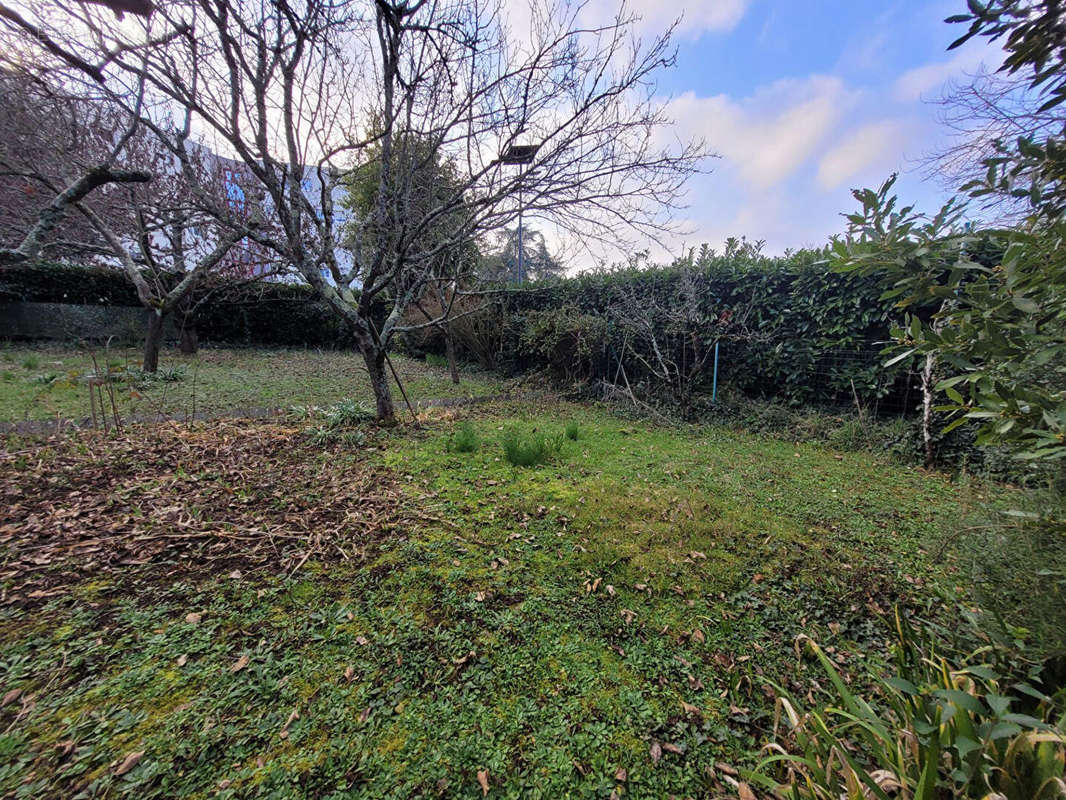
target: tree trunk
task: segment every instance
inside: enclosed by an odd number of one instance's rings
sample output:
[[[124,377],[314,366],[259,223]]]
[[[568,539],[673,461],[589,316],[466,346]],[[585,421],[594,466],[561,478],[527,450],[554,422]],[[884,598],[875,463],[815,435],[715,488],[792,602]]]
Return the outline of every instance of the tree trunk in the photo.
[[[375,398],[377,418],[380,424],[389,425],[395,424],[394,407],[385,366],[385,350],[372,343],[363,344],[362,350],[364,361],[367,367]]]
[[[178,305],[175,312],[179,325],[179,351],[185,355],[195,355],[198,350],[198,336],[195,325],[195,317],[191,310],[192,305],[187,295]]]
[[[162,343],[164,316],[161,310],[151,309],[149,315],[148,327],[145,342],[144,356],[142,368],[145,373],[154,373],[158,370],[159,354]]]
[[[457,385],[461,382],[458,370],[453,339],[449,328],[445,325],[444,334],[446,349],[446,354],[452,382]]]
[[[922,431],[924,447],[926,468],[931,469],[935,466],[935,455],[932,436],[934,385],[933,375],[935,362],[935,357],[933,353],[929,353],[926,357],[925,363],[922,373],[923,412],[922,417]]]
[[[193,355],[197,353],[198,349],[198,336],[194,324],[186,318],[181,327],[179,345],[180,352],[185,355]]]

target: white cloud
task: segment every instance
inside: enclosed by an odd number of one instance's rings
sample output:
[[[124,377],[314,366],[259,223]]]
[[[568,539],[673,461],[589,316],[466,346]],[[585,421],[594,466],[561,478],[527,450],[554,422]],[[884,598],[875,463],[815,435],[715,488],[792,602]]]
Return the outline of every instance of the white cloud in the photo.
[[[745,181],[756,188],[764,188],[777,184],[795,171],[814,153],[836,126],[844,111],[854,103],[857,94],[846,89],[841,79],[824,76],[811,76],[801,80],[783,80],[766,87],[750,98],[737,101],[725,95],[701,98],[690,92],[671,101],[667,113],[674,121],[673,132],[682,139],[702,139],[728,163],[734,166]]]
[[[701,0],[696,2],[681,3],[680,8],[682,17],[678,32],[697,34],[707,31],[728,31],[733,29],[744,16],[749,0]],[[663,15],[663,4],[654,0],[642,0],[634,5],[641,9],[646,19],[661,19]]]
[[[996,70],[1002,62],[1003,52],[994,45],[976,45],[958,51],[953,57],[945,61],[927,64],[910,70],[902,74],[894,83],[893,92],[896,99],[905,102],[917,101],[941,89],[949,80],[973,73],[983,67],[989,70]]]
[[[898,160],[902,154],[902,147],[907,138],[906,126],[899,120],[890,119],[866,125],[851,132],[848,137],[823,156],[820,162],[816,178],[819,185],[826,190],[835,189],[852,176],[877,165]]]
[[[732,30],[744,16],[751,0],[691,0],[665,7],[660,0],[627,0],[624,9],[627,15],[636,18],[632,33],[641,36],[653,36],[665,32],[675,21],[679,21],[674,34],[678,37],[696,38],[707,32],[727,32]],[[515,44],[522,46],[536,26],[536,20],[549,18],[558,24],[561,13],[568,19],[574,14],[578,23],[587,27],[606,26],[614,22],[622,6],[620,0],[589,0],[581,5],[555,5],[552,0],[512,0],[501,4],[501,16]]]
[[[680,17],[677,34],[694,38],[706,32],[723,32],[732,30],[743,17],[751,0],[694,0],[673,4],[665,4],[658,0],[630,0],[626,4],[626,11],[640,18],[636,28],[639,33],[650,34],[660,33]],[[581,20],[591,24],[604,24],[615,18],[620,6],[619,0],[590,0],[581,10]]]

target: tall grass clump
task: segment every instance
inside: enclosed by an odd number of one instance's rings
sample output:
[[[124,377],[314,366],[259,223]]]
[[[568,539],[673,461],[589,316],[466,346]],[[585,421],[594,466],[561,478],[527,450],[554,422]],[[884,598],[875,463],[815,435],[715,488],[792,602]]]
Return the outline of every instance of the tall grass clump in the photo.
[[[577,422],[572,421],[567,423],[565,430],[565,437],[572,441],[576,441],[579,437],[579,427]]]
[[[517,467],[526,467],[535,466],[549,461],[561,448],[561,439],[548,437],[544,434],[535,431],[527,435],[522,434],[514,428],[510,428],[503,433],[502,444],[505,456],[509,463]]]
[[[448,452],[469,453],[476,451],[480,444],[480,440],[472,423],[468,421],[462,424],[457,431],[452,434],[448,441]]]
[[[326,409],[324,413],[325,421],[327,426],[333,429],[353,426],[363,423],[372,421],[376,419],[375,411],[363,402],[347,398]]]
[[[1066,725],[1062,716],[1063,692],[1043,687],[1039,667],[989,642],[969,655],[942,655],[939,642],[945,638],[928,630],[916,630],[897,611],[895,661],[892,677],[873,676],[877,689],[863,694],[849,688],[829,657],[812,640],[803,640],[822,668],[831,690],[831,702],[811,708],[779,687],[774,741],[765,748],[767,755],[747,778],[776,797],[792,800],[887,799],[937,800],[952,798],[1011,800],[1059,800],[1066,797]]]
[[[307,429],[307,434],[314,445],[322,446],[339,443],[349,446],[362,446],[366,440],[365,433],[356,426],[376,419],[375,411],[364,403],[351,399],[346,399],[321,411],[313,407],[293,407],[292,412],[295,416],[304,415],[309,419],[321,414],[322,424]]]

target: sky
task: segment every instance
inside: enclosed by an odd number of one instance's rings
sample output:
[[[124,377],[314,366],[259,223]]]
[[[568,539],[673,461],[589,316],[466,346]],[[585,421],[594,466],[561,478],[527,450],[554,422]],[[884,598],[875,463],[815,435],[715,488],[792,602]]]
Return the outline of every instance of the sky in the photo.
[[[963,80],[982,66],[995,70],[1003,53],[980,39],[948,53],[947,46],[965,31],[965,26],[944,24],[945,17],[966,12],[965,0],[695,0],[674,5],[655,0],[632,0],[628,6],[642,17],[641,34],[657,33],[677,15],[683,16],[675,35],[678,50],[677,67],[661,74],[658,91],[666,101],[678,137],[702,139],[720,157],[706,163],[710,173],[696,176],[689,183],[687,205],[678,216],[684,231],[664,248],[648,243],[656,261],[706,242],[718,248],[728,235],[765,240],[767,254],[822,243],[845,227],[841,214],[858,208],[849,190],[877,186],[893,172],[901,173],[897,187],[901,199],[934,211],[950,194],[937,181],[925,180],[921,159],[945,143],[947,132],[939,122],[936,101],[950,80]],[[591,0],[587,13],[607,12],[609,0]]]

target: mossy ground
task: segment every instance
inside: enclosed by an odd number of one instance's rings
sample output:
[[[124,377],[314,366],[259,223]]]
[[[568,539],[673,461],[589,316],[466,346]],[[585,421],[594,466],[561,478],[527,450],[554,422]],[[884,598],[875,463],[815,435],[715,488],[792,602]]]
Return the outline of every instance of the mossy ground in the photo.
[[[159,359],[162,372],[175,371],[181,374],[179,381],[112,382],[119,414],[166,415],[182,418],[196,412],[224,412],[231,409],[276,408],[298,404],[328,405],[349,397],[372,403],[373,396],[361,355],[355,352],[288,349],[245,349],[205,347],[195,356],[185,356],[168,347]],[[0,344],[0,421],[90,417],[90,404],[85,375],[98,372],[131,370],[135,375],[141,364],[140,350],[120,347],[90,349],[57,345],[39,346]],[[452,384],[446,367],[434,366],[398,355],[391,357],[411,400],[479,396],[500,393],[502,382],[486,373],[464,369],[461,385]],[[393,380],[397,403],[403,403]]]
[[[375,434],[365,449],[334,448],[328,456],[341,481],[352,464],[388,471],[418,507],[420,521],[392,532],[359,559],[310,560],[293,573],[195,574],[164,581],[153,563],[87,580],[43,606],[5,605],[0,613],[0,691],[21,693],[0,712],[0,792],[6,796],[163,797],[482,797],[477,775],[483,770],[491,797],[727,797],[726,769],[752,763],[772,724],[771,680],[799,691],[818,690],[792,648],[800,633],[818,638],[848,675],[880,657],[887,631],[878,613],[956,580],[951,555],[929,555],[982,506],[1008,503],[1007,491],[891,464],[866,453],[846,453],[711,427],[659,428],[621,418],[603,409],[542,399],[496,403],[473,412],[433,411],[423,427]],[[559,435],[570,421],[581,433],[545,466],[517,470],[505,461],[499,441],[507,426]],[[447,442],[465,420],[472,420],[481,444],[474,453],[452,453]],[[129,770],[116,774],[130,753],[144,753]]]

